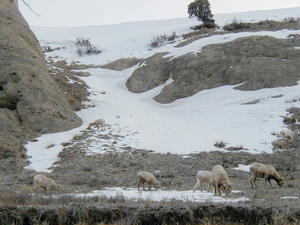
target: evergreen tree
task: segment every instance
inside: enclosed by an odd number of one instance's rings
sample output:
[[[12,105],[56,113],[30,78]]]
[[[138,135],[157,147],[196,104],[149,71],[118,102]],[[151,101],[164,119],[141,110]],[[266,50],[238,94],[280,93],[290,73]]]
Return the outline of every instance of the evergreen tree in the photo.
[[[196,17],[199,21],[203,22],[203,26],[202,27],[210,28],[214,28],[216,26],[213,18],[213,14],[211,12],[210,8],[210,4],[208,0],[195,0],[189,4],[188,7],[188,11],[189,17]]]

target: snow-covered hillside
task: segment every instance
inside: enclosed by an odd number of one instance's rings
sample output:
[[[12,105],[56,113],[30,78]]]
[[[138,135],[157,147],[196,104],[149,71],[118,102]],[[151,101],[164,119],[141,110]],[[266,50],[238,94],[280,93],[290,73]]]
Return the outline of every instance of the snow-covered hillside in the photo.
[[[136,67],[120,72],[102,69],[87,69],[92,75],[83,79],[91,89],[92,94],[91,100],[95,107],[77,112],[83,121],[83,126],[67,132],[43,135],[38,141],[27,144],[28,153],[31,163],[28,168],[40,171],[46,171],[58,158],[58,154],[62,149],[61,143],[68,141],[76,134],[87,127],[89,123],[101,118],[105,120],[111,127],[100,133],[116,133],[123,137],[115,144],[117,149],[127,146],[165,153],[169,152],[181,154],[187,154],[195,152],[218,150],[213,144],[217,141],[223,141],[232,147],[240,146],[252,153],[272,152],[271,142],[277,137],[271,134],[286,129],[282,121],[287,109],[294,106],[300,107],[300,85],[289,87],[267,89],[249,92],[234,90],[231,85],[203,91],[191,97],[179,100],[167,105],[162,105],[151,100],[163,87],[156,88],[143,94],[135,94],[128,92],[125,86],[126,81]],[[201,39],[181,48],[175,48],[176,43],[171,44],[152,50],[148,46],[152,38],[160,34],[170,34],[175,31],[178,35],[190,32],[189,28],[198,22],[187,18],[161,21],[150,21],[120,24],[107,26],[74,28],[44,28],[34,27],[33,29],[42,45],[46,45],[54,47],[60,46],[65,48],[59,51],[54,51],[46,55],[59,56],[56,60],[65,59],[69,62],[76,61],[86,64],[104,64],[120,58],[131,57],[144,58],[152,55],[156,52],[168,52],[174,57],[188,53],[200,51],[202,47],[208,44],[228,42],[240,37],[255,35],[268,35],[280,38],[284,38],[291,34],[300,34],[299,30],[284,30],[272,32],[247,32],[213,36]],[[300,8],[268,11],[262,11],[240,14],[230,14],[216,15],[216,22],[221,25],[235,18],[240,18],[245,21],[249,21],[265,19],[281,19],[285,17],[299,17]],[[88,38],[104,51],[96,56],[90,56],[78,57],[76,54],[75,39],[82,36]],[[92,137],[88,142],[87,154],[106,152],[105,142]],[[242,104],[255,100],[259,100],[257,104]],[[45,149],[50,144],[55,144],[53,148]],[[105,95],[101,94],[105,90]]]

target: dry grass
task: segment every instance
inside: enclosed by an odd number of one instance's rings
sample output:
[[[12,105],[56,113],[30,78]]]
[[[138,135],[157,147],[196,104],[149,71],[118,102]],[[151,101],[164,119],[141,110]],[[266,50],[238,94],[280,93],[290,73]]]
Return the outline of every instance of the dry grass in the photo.
[[[223,26],[223,29],[227,31],[231,31],[235,30],[246,29],[251,27],[251,23],[247,23],[243,22],[242,21],[235,18],[232,22]]]
[[[171,35],[165,35],[167,34],[159,35],[157,36],[152,39],[149,45],[151,48],[155,48],[160,47],[169,43],[171,43],[178,37],[174,31]]]
[[[54,144],[49,144],[49,146],[48,144],[46,148],[49,149],[54,147],[56,145]]]
[[[293,28],[299,28],[300,24],[300,19],[298,18],[294,18],[290,17],[292,18],[286,18],[280,21],[266,20],[260,21],[255,23],[245,22],[240,21],[242,20],[235,19],[230,23],[227,24],[223,26],[223,29],[227,31],[245,30],[252,29],[250,30],[261,29],[259,30],[264,29],[268,30],[269,29],[273,30],[274,29]]]
[[[220,148],[225,148],[226,147],[226,143],[223,141],[216,141],[214,144],[215,147]]]

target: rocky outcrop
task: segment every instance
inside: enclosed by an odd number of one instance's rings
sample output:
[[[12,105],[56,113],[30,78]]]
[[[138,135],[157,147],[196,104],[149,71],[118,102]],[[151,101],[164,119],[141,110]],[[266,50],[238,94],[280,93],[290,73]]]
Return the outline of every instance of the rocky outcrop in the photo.
[[[299,36],[291,36],[290,39],[278,39],[267,36],[253,36],[251,37],[239,38],[234,41],[222,44],[215,44],[206,46],[197,54],[189,54],[173,59],[169,61],[161,58],[152,61],[146,60],[145,64],[137,69],[128,80],[127,86],[130,91],[137,93],[149,90],[160,85],[171,77],[174,81],[164,87],[162,90],[154,99],[161,103],[171,103],[177,99],[191,96],[202,90],[218,87],[224,85],[233,85],[242,84],[234,88],[241,90],[255,90],[274,87],[296,85],[300,77],[300,50],[293,48],[299,44]]]
[[[169,78],[169,71],[166,71],[167,67],[166,65],[169,59],[164,57],[167,53],[165,52],[163,53],[158,53],[148,58],[142,62],[142,66],[135,70],[129,79],[127,80],[126,85],[129,91],[133,92],[134,93],[140,93],[151,89],[157,86],[166,82]]]
[[[2,0],[0,3],[0,125],[0,136],[4,133],[7,135],[22,137],[22,136],[51,132],[61,131],[73,128],[80,125],[81,121],[73,111],[64,97],[62,92],[50,76],[46,66],[43,54],[39,44],[36,38],[19,12],[15,2],[8,0]]]
[[[122,58],[117,60],[116,60],[107,64],[103,65],[102,68],[107,69],[115,70],[117,71],[121,71],[129,68],[133,66],[138,64],[141,60],[142,59],[132,58]]]

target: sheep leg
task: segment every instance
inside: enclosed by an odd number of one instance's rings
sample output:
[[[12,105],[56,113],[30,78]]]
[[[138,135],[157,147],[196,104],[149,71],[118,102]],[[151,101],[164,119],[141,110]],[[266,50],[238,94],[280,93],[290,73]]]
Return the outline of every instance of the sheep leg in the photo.
[[[215,185],[215,195],[217,195],[217,185]]]
[[[195,190],[199,188],[199,183],[198,180],[193,189],[193,192],[195,192]]]
[[[265,189],[267,187],[267,183],[271,181],[269,181],[269,177],[267,176],[264,177],[265,181]],[[271,183],[270,182],[271,187],[272,187]]]
[[[250,179],[251,188],[254,189],[253,178],[254,180],[253,176],[253,174]]]
[[[138,186],[138,192],[140,190],[140,186],[142,183],[141,179],[140,181],[139,179]]]
[[[256,181],[257,177],[253,175],[252,174],[251,181],[251,186],[253,190],[254,187],[257,188]]]
[[[149,184],[148,182],[148,190],[151,191],[151,183],[152,185],[151,181]]]
[[[44,189],[46,196],[48,194],[47,189],[46,187],[41,187]]]
[[[271,180],[272,179],[268,178],[268,181],[271,187],[273,188],[273,186],[271,182]]]
[[[34,187],[33,187],[35,192],[37,192],[37,185],[34,181]]]
[[[215,186],[214,183],[214,181],[210,180],[208,184],[208,188],[207,191],[209,191],[211,186]]]
[[[219,184],[216,184],[215,187],[215,195],[218,195],[219,191]]]
[[[218,187],[218,189],[219,195],[222,196],[221,188],[222,189],[221,185],[218,186]]]

